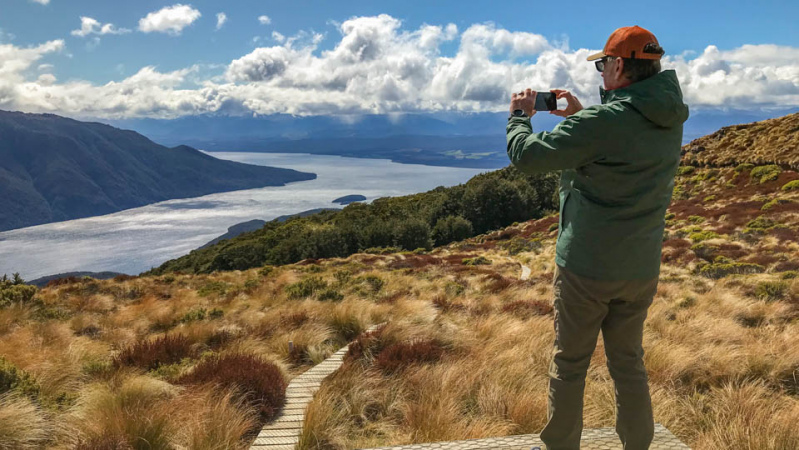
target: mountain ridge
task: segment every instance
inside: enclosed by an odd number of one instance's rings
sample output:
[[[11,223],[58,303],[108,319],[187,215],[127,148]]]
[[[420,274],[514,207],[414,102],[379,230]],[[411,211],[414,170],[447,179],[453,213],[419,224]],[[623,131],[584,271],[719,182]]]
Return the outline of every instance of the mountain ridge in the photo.
[[[170,199],[195,197],[217,192],[280,185],[290,182],[314,179],[315,175],[294,170],[250,165],[218,159],[183,144],[170,148],[157,144],[135,131],[118,129],[100,122],[83,122],[55,115],[0,111],[0,231],[53,222],[100,215]]]

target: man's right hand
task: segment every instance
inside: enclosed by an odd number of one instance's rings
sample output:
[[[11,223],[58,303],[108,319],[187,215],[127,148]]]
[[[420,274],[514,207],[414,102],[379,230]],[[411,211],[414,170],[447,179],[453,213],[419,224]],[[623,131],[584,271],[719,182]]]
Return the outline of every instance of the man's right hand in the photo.
[[[583,109],[583,107],[578,99],[572,94],[569,91],[560,89],[552,89],[551,92],[555,93],[557,99],[565,98],[567,101],[567,108],[560,110],[553,110],[549,113],[562,117],[566,117],[570,115],[574,114]]]

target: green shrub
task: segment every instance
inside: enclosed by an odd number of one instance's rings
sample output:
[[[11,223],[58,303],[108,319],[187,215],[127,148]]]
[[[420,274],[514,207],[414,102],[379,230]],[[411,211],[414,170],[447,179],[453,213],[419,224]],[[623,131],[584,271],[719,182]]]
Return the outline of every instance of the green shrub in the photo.
[[[488,265],[492,264],[492,261],[482,256],[476,256],[478,257],[470,258],[465,258],[462,260],[462,264],[467,265],[473,266],[478,265]]]
[[[695,171],[695,167],[693,166],[688,165],[684,166],[679,166],[676,173],[679,176],[683,176],[688,175],[694,172]]]
[[[799,277],[799,272],[791,270],[782,273],[781,278],[784,280],[797,278],[798,275]]]
[[[715,200],[716,200],[716,195],[707,195],[703,200],[703,202],[711,202]]]
[[[704,217],[696,215],[692,215],[688,217],[688,221],[693,223],[698,224],[704,222],[706,219]]]
[[[511,255],[515,255],[519,253],[533,251],[537,253],[541,250],[543,246],[538,238],[528,239],[521,237],[515,237],[509,240],[502,242],[497,246],[506,251]]]
[[[397,224],[394,230],[394,242],[396,246],[406,250],[410,250],[422,247],[430,250],[433,246],[430,227],[425,221],[418,219],[408,219]]]
[[[221,296],[225,294],[228,288],[228,284],[224,282],[218,281],[209,281],[199,288],[197,292],[199,296],[204,297],[214,294],[217,296]]]
[[[250,279],[246,280],[243,286],[245,291],[250,292],[254,291],[256,289],[260,286],[260,281],[255,279]]]
[[[720,247],[702,242],[696,244],[692,245],[690,249],[700,258],[710,261],[712,261]]]
[[[704,262],[699,264],[695,267],[695,273],[707,278],[716,279],[735,274],[745,274],[762,273],[766,270],[762,265],[750,263],[729,262],[721,263],[708,263]]]
[[[740,164],[734,169],[736,173],[747,172],[751,172],[751,170],[755,167],[754,164],[748,163],[744,163]]]
[[[772,228],[778,224],[775,221],[764,216],[759,216],[754,219],[749,221],[745,226],[744,231],[752,231],[750,230],[764,231]]]
[[[686,296],[679,300],[676,304],[677,307],[682,308],[689,308],[695,305],[696,303],[696,297],[692,296]]]
[[[285,291],[290,299],[300,299],[309,297],[315,293],[327,287],[327,283],[319,277],[315,276],[311,276],[289,285],[285,287]]]
[[[750,174],[753,179],[758,179],[760,184],[770,181],[776,180],[782,171],[780,167],[776,165],[767,165],[763,166],[758,166],[751,170]]]
[[[664,218],[666,221],[674,219],[676,216],[676,214],[674,213],[669,213],[665,214]]]
[[[208,313],[208,317],[211,319],[216,319],[220,318],[224,316],[224,311],[220,309],[216,308],[214,308]]]
[[[799,180],[793,180],[783,185],[781,189],[784,191],[789,191],[799,189]]]
[[[10,280],[5,274],[0,280],[0,308],[8,306],[15,303],[22,304],[31,302],[37,291],[36,286],[25,284],[25,281],[20,277],[18,273],[15,273]]]
[[[436,245],[441,246],[451,242],[463,240],[473,236],[474,232],[472,224],[469,220],[459,216],[448,216],[438,220],[432,230],[432,237]]]
[[[713,231],[705,230],[704,231],[696,232],[690,234],[688,238],[694,242],[700,242],[711,239],[715,239],[721,236]]]
[[[328,288],[323,290],[319,293],[318,298],[321,301],[342,301],[345,296],[335,289]]]
[[[378,293],[383,287],[385,283],[383,279],[375,275],[365,275],[357,278],[356,281],[363,286],[365,286],[368,292],[374,294]]]
[[[335,271],[333,275],[336,280],[336,283],[340,286],[344,286],[350,282],[352,278],[352,272],[345,270],[339,270]]]
[[[207,310],[204,308],[199,308],[188,311],[183,316],[180,320],[181,323],[189,323],[195,321],[200,321],[205,319],[207,315]]]
[[[465,291],[466,287],[461,283],[449,281],[445,286],[445,293],[449,296],[454,297],[460,295]]]
[[[269,276],[273,273],[275,269],[274,266],[268,265],[266,265],[261,268],[260,268],[258,272],[260,276],[265,277]]]
[[[18,368],[0,355],[0,396],[8,392],[14,391],[20,394],[25,395],[33,399],[38,397],[40,390],[39,386],[35,379],[26,372]]]
[[[364,249],[362,253],[375,254],[381,254],[379,255],[397,253],[403,250],[398,247],[390,246],[392,247],[372,247]]]
[[[757,298],[768,301],[777,300],[784,297],[788,289],[787,283],[783,281],[765,281],[758,283],[755,289],[755,294]]]

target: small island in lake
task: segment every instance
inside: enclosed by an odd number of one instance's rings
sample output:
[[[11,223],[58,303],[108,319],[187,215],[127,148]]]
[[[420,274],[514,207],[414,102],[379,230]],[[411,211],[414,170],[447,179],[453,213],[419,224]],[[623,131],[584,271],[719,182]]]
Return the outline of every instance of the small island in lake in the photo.
[[[349,195],[340,197],[332,201],[332,203],[337,203],[342,205],[346,205],[353,202],[364,201],[366,200],[366,197],[362,195]]]

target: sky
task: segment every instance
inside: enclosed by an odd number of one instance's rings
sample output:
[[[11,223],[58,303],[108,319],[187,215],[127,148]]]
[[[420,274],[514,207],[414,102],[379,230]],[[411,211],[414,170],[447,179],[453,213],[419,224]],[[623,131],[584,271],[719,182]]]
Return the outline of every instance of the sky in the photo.
[[[517,2],[426,0],[341,1],[205,0],[186,2],[143,0],[132,2],[100,0],[0,0],[0,109],[54,113],[80,118],[172,118],[198,114],[251,115],[289,114],[318,115],[395,114],[438,111],[469,112],[505,111],[511,92],[528,87],[536,90],[569,89],[587,104],[598,102],[599,74],[585,56],[602,49],[609,34],[620,26],[639,25],[653,32],[666,52],[662,67],[676,70],[687,103],[694,109],[738,109],[761,110],[799,107],[799,1],[680,1],[660,2],[626,1]]]

